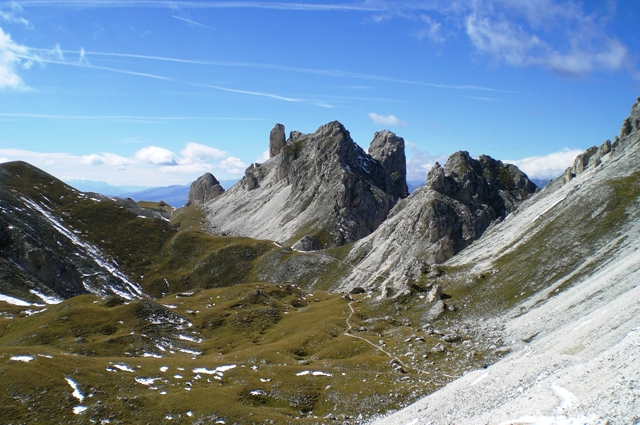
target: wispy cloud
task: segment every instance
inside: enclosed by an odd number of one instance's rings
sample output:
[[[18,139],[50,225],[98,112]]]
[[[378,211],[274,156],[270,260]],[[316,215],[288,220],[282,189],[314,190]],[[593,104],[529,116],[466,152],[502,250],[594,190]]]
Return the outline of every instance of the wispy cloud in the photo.
[[[156,146],[146,146],[138,150],[131,156],[124,156],[109,152],[93,153],[85,155],[74,155],[67,153],[50,153],[12,149],[0,149],[0,162],[19,160],[26,161],[47,171],[64,180],[97,180],[116,185],[134,181],[141,185],[154,186],[174,184],[184,184],[195,179],[207,171],[224,177],[241,175],[247,166],[242,160],[214,147],[193,143],[187,143],[184,148],[177,153],[165,148]]]
[[[269,121],[269,119],[263,118],[233,117],[218,117],[196,116],[120,116],[116,115],[112,116],[108,115],[60,115],[44,114],[22,113],[0,113],[0,118],[23,119],[67,120],[90,121],[136,122],[151,122],[174,121],[230,121]]]
[[[354,11],[371,12],[388,10],[386,6],[366,2],[335,4],[288,2],[235,1],[234,2],[196,1],[134,0],[77,0],[73,1],[67,0],[25,0],[20,3],[23,7],[61,7],[68,8],[72,7],[91,8],[126,8],[130,7],[143,8],[219,9],[224,8],[241,8],[287,10],[310,11]],[[11,4],[11,2],[0,2],[1,5]]]
[[[517,166],[531,178],[540,179],[554,179],[561,175],[567,167],[572,165],[577,155],[583,152],[582,150],[565,148],[561,151],[551,153],[546,155],[530,157],[518,160],[505,160],[504,162],[513,164]]]
[[[515,93],[515,92],[496,88],[465,84],[454,85],[425,82],[391,77],[371,74],[353,72],[335,69],[324,69],[302,68],[276,64],[224,61],[217,61],[175,58],[149,55],[109,52],[85,51],[85,56],[99,56],[129,58],[159,61],[164,61],[197,65],[229,67],[263,69],[300,73],[339,78],[387,82],[411,85],[431,87],[449,90],[464,91],[481,91],[501,93]],[[78,53],[73,51],[63,50],[63,53]]]
[[[24,55],[29,51],[27,47],[14,42],[9,34],[4,33],[3,29],[0,26],[0,89],[6,88],[22,90],[28,89],[28,88],[16,71],[20,68],[27,69],[31,66],[32,62],[28,59],[24,59]]]
[[[7,10],[0,10],[0,19],[6,22],[24,25],[27,28],[33,28],[28,20],[21,16],[23,9],[19,4],[15,2],[11,2]]]
[[[474,13],[466,19],[466,31],[473,44],[478,50],[510,65],[522,67],[534,66],[548,69],[554,72],[575,76],[585,75],[599,69],[614,70],[624,69],[632,65],[627,49],[619,40],[609,37],[606,32],[582,14],[572,18],[561,15],[548,18],[556,20],[559,25],[565,25],[575,27],[567,34],[559,34],[554,29],[550,35],[544,31],[536,31],[523,25],[519,22]],[[538,18],[537,14],[532,14],[534,21],[528,24],[533,25]],[[559,39],[569,47],[563,47],[557,44]]]
[[[368,115],[371,120],[376,124],[388,126],[399,126],[403,127],[408,125],[393,115],[381,115],[374,113],[369,113]]]
[[[85,68],[112,72],[160,80],[198,87],[207,88],[222,91],[272,99],[290,102],[299,102],[313,104],[323,107],[331,108],[332,105],[316,99],[297,98],[271,93],[233,88],[210,84],[195,83],[156,74],[147,73],[91,64],[85,60],[73,61],[66,61],[62,55],[64,52],[57,47],[50,50],[41,49],[39,51],[55,58],[48,58],[44,55],[25,52],[21,54],[13,54],[16,58],[30,61],[34,61],[43,64],[47,63],[52,64]],[[80,56],[83,60],[89,53],[81,49]]]
[[[207,28],[211,29],[212,28],[204,24],[182,17],[174,15],[172,15],[173,18],[186,22],[190,24]]]

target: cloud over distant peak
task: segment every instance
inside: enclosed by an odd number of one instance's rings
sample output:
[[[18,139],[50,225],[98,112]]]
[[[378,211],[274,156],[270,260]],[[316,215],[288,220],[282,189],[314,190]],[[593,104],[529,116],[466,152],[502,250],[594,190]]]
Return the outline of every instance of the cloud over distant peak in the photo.
[[[528,175],[529,178],[538,179],[554,179],[560,176],[566,168],[572,165],[577,155],[581,154],[583,150],[565,148],[561,151],[551,153],[546,155],[530,157],[518,160],[505,160],[503,162],[515,165]]]
[[[374,113],[369,113],[368,115],[371,120],[376,124],[390,126],[399,126],[403,127],[408,125],[393,115],[381,115]]]
[[[168,149],[155,146],[147,146],[137,151],[131,156],[123,156],[108,152],[96,153],[80,156],[63,153],[50,153],[29,151],[14,149],[0,149],[0,162],[22,160],[44,169],[59,178],[66,180],[83,179],[103,181],[113,184],[129,184],[133,181],[140,185],[155,186],[174,184],[183,184],[189,180],[194,180],[205,172],[211,172],[225,177],[241,175],[248,166],[239,158],[231,156],[219,149],[195,143],[187,143],[183,149],[177,154]]]

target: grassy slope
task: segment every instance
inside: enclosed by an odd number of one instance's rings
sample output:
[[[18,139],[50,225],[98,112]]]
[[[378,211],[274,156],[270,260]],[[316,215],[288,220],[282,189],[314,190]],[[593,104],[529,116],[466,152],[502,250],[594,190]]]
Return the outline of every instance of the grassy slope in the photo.
[[[115,299],[103,300],[90,295],[76,297],[31,316],[26,315],[22,307],[5,307],[0,320],[0,372],[4,389],[0,396],[2,423],[32,423],[36,418],[41,422],[85,423],[89,419],[128,423],[158,423],[170,414],[178,423],[196,420],[224,419],[228,423],[315,423],[329,413],[339,416],[369,415],[400,407],[449,380],[457,359],[466,356],[462,343],[448,344],[451,352],[413,359],[405,353],[427,352],[440,339],[414,329],[415,324],[395,322],[371,310],[367,300],[353,303],[356,314],[350,317],[349,301],[338,295],[316,291],[309,295],[291,285],[242,284],[173,295],[156,301],[142,300],[123,305]],[[362,340],[346,335],[347,319],[355,329],[364,328],[353,334],[377,343],[382,339],[387,350],[412,366],[405,374],[393,370],[389,357]],[[198,366],[212,370],[221,365],[237,365],[218,380],[211,375],[193,372]],[[82,403],[74,397],[65,377],[76,380],[85,398]],[[16,355],[32,355],[35,359],[28,363],[9,359]],[[136,383],[136,378],[160,378],[149,386]],[[320,371],[333,376],[295,375],[304,371]],[[76,416],[71,410],[78,405],[88,406],[85,413]],[[129,372],[115,369],[113,364],[125,364],[135,371]],[[441,366],[421,374],[418,369],[427,369],[434,360]],[[201,351],[201,356],[180,352],[180,348]],[[405,341],[413,335],[422,335],[426,341]],[[396,304],[388,304],[381,309],[394,310]],[[163,358],[142,357],[146,352]],[[188,336],[196,342],[181,339],[180,335]],[[166,373],[159,371],[162,366],[170,367]],[[150,325],[152,319],[162,324]]]

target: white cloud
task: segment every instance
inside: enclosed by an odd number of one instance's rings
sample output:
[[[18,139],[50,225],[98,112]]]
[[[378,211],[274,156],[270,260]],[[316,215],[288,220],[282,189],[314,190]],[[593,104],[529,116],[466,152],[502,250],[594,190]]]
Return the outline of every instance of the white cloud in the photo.
[[[121,166],[129,164],[133,164],[133,160],[115,154],[109,153],[104,153],[100,154],[92,154],[83,156],[80,158],[80,162],[85,165],[98,165],[117,166]]]
[[[380,125],[395,126],[406,126],[407,124],[399,119],[393,115],[381,115],[374,113],[369,113],[368,115],[371,120],[375,123]]]
[[[468,36],[475,50],[510,66],[525,67],[538,67],[562,74],[574,76],[581,76],[600,70],[627,70],[636,78],[639,73],[635,68],[627,47],[613,35],[609,26],[615,13],[615,3],[581,2],[570,0],[464,0],[454,1],[434,0],[418,2],[404,2],[378,1],[378,5],[385,5],[383,13],[374,16],[374,21],[378,22],[397,17],[421,23],[423,28],[417,31],[417,37],[439,44],[445,43],[444,33],[451,39],[456,39],[455,34],[461,30]]]
[[[219,163],[219,168],[226,171],[231,174],[239,174],[244,173],[244,171],[248,166],[238,158],[234,157],[229,157]]]
[[[269,149],[267,149],[257,158],[256,159],[254,162],[262,164],[263,163],[270,159],[270,154]]]
[[[218,149],[194,143],[187,143],[178,155],[167,149],[155,146],[147,146],[137,151],[130,157],[124,157],[110,152],[94,153],[81,156],[64,153],[48,153],[11,149],[0,149],[0,162],[20,160],[28,162],[46,171],[63,180],[90,180],[103,181],[113,185],[132,184],[147,186],[159,186],[175,184],[184,184],[194,180],[205,172],[211,172],[221,178],[227,178],[241,175],[247,166],[243,161],[236,157],[230,156]]]
[[[534,66],[544,68],[557,73],[580,76],[599,70],[613,70],[628,69],[635,73],[627,48],[618,40],[610,35],[605,26],[609,18],[595,13],[589,14],[579,5],[573,2],[549,0],[531,1],[499,0],[480,0],[474,3],[466,17],[465,24],[466,32],[476,49],[510,65],[524,67]]]
[[[23,62],[20,56],[27,54],[28,50],[25,46],[19,45],[12,40],[10,35],[5,33],[0,26],[0,89],[4,88],[21,89],[26,89],[27,87],[16,71],[19,67],[23,66],[27,68],[31,66],[30,62]]]
[[[154,146],[148,146],[136,152],[134,156],[135,160],[139,163],[155,165],[174,165],[178,164],[178,157],[174,153],[169,150],[162,148]]]
[[[567,167],[572,165],[576,156],[584,151],[581,150],[564,148],[562,151],[550,153],[546,155],[530,157],[518,160],[506,160],[502,162],[513,164],[517,166],[531,178],[536,179],[555,179],[563,173]]]
[[[190,142],[185,147],[181,152],[182,158],[183,156],[183,161],[192,162],[224,158],[227,155],[224,151],[204,145],[199,144]]]
[[[422,151],[416,144],[409,142],[406,143],[409,151],[409,155],[407,155],[407,181],[426,181],[427,174],[436,162],[443,164],[447,161],[447,155],[431,155]]]

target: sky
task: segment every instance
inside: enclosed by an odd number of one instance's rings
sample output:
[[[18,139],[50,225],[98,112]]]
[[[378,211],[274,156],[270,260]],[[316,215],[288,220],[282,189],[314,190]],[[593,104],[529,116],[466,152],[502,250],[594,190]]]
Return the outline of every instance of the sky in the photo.
[[[520,166],[531,178],[557,178],[580,151],[614,137],[640,93],[640,30],[640,1],[517,0],[297,1],[290,1],[36,0],[0,2],[0,161],[25,160],[64,180],[102,181],[114,185],[159,186],[189,183],[207,171],[222,179],[239,178],[251,162],[264,162],[271,128],[281,122],[288,131],[312,132],[333,119],[342,122],[356,142],[366,150],[375,132],[386,128],[406,139],[409,180],[424,180],[435,160],[443,163],[452,152],[466,149],[473,157],[485,154]]]

